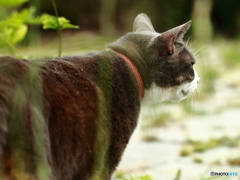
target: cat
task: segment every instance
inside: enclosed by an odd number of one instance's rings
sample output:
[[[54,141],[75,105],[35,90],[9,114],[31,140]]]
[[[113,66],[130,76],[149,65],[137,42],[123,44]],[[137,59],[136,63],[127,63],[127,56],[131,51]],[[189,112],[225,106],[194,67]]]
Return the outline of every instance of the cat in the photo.
[[[0,179],[13,180],[110,180],[121,159],[122,155],[137,124],[141,105],[145,102],[181,101],[195,90],[200,79],[193,67],[195,60],[193,56],[184,44],[183,37],[191,25],[191,21],[162,33],[156,33],[148,16],[144,14],[138,14],[133,24],[133,32],[128,33],[108,46],[106,50],[79,56],[58,57],[53,59],[35,60],[26,60],[10,57],[0,57],[0,175]]]

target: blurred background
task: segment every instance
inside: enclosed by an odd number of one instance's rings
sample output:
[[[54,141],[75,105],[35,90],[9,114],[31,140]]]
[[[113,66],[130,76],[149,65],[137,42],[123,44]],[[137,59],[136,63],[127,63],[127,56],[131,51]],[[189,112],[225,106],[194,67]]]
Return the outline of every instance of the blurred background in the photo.
[[[187,99],[179,103],[173,102],[168,102],[146,106],[142,109],[139,126],[133,136],[115,176],[115,179],[131,180],[136,179],[149,180],[153,179],[166,180],[196,180],[221,179],[240,180],[240,0],[234,0],[116,0],[56,0],[58,15],[65,17],[73,24],[79,26],[79,29],[68,29],[62,31],[62,55],[71,55],[82,54],[87,52],[104,50],[106,45],[127,32],[132,31],[132,23],[137,14],[144,13],[149,16],[157,32],[162,32],[191,20],[193,21],[192,27],[186,35],[187,46],[192,52],[198,61],[195,67],[201,79],[197,92]],[[19,12],[30,7],[34,7],[34,12],[37,16],[46,13],[53,15],[56,13],[50,0],[16,0],[20,5],[5,5],[14,0],[1,0],[0,5],[0,38],[4,43],[0,43],[0,55],[10,55],[31,58],[50,56],[51,57],[57,56],[59,41],[55,30],[43,30],[41,24],[24,21],[25,26],[12,32],[25,32],[21,38],[14,37],[14,41],[4,39],[3,26],[13,13]],[[219,172],[237,172],[239,176],[229,177],[210,177],[210,171]]]

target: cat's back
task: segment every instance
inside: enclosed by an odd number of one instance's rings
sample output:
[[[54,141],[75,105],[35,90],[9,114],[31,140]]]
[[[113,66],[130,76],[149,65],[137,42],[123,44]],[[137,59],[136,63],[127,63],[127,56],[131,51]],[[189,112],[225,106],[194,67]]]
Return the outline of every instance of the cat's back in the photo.
[[[49,129],[53,159],[53,169],[58,179],[71,179],[72,174],[79,179],[88,179],[99,171],[106,171],[113,172],[120,159],[121,156],[135,127],[139,109],[139,95],[136,91],[137,84],[133,81],[134,77],[125,61],[115,53],[110,51],[104,51],[99,53],[92,53],[82,56],[62,57],[48,62],[43,68],[42,77],[45,102],[46,116],[49,120]],[[109,156],[109,167],[104,167],[107,163],[104,158],[110,147],[111,150]],[[64,149],[58,148],[64,145]],[[108,168],[109,170],[103,169]]]
[[[57,58],[46,63],[42,69],[42,78],[45,113],[48,122],[51,145],[53,172],[57,179],[71,179],[73,175],[79,179],[88,179],[92,173],[94,164],[94,149],[97,130],[97,121],[99,117],[99,111],[101,95],[96,81],[97,75],[98,54],[88,54],[88,55]]]
[[[34,60],[26,60],[10,57],[0,57],[0,152],[4,151],[6,155],[10,151],[9,147],[6,149],[1,149],[7,141],[6,140],[6,135],[9,134],[9,123],[13,115],[18,118],[23,117],[23,123],[30,127],[26,130],[31,140],[25,145],[30,151],[34,151],[31,133],[33,127],[26,124],[41,120],[38,118],[33,119],[32,112],[33,108],[40,112],[43,108],[43,117],[47,126],[46,135],[49,134],[50,139],[46,138],[46,145],[50,144],[48,155],[49,162],[51,165],[54,176],[58,179],[70,179],[73,175],[77,177],[81,175],[83,179],[88,179],[93,170],[93,151],[96,129],[96,121],[97,121],[100,93],[94,80],[95,75],[94,64],[97,61],[95,53],[83,56],[65,57],[62,58]],[[38,105],[34,106],[33,102],[39,97],[41,98]],[[15,101],[18,96],[25,99],[23,102]],[[11,156],[4,156],[6,163]],[[31,163],[26,166],[32,166],[31,171],[35,171]],[[16,111],[16,105],[21,111]]]

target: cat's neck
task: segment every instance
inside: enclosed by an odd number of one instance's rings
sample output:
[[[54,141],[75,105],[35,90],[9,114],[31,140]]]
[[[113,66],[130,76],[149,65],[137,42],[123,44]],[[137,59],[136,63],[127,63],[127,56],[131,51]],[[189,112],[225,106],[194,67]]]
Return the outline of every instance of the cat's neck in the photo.
[[[144,95],[144,86],[142,78],[137,68],[131,60],[126,56],[120,53],[109,48],[106,50],[110,50],[113,51],[118,54],[118,55],[122,57],[128,65],[132,71],[134,75],[138,85],[141,99],[143,99]]]
[[[130,59],[131,59],[131,61],[135,66],[139,72],[141,76],[144,86],[145,90],[150,88],[150,87],[152,83],[151,72],[147,70],[149,69],[149,68],[147,63],[145,62],[144,57],[145,49],[139,45],[136,38],[132,34],[128,34],[125,36],[129,36],[126,38],[121,38],[113,43],[109,44],[108,47],[109,48],[113,49],[112,50],[122,54]]]

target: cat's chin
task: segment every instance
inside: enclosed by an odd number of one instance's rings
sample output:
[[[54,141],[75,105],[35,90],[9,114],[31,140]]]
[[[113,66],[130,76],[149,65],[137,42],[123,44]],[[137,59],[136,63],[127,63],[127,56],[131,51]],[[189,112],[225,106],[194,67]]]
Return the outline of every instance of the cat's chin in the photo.
[[[184,88],[176,87],[163,88],[158,86],[154,83],[153,83],[151,87],[149,89],[145,90],[145,95],[142,101],[144,104],[148,104],[161,102],[166,101],[180,101],[186,97],[188,93]]]
[[[194,69],[194,74],[195,74],[194,78],[192,82],[185,83],[178,86],[171,87],[167,88],[160,87],[153,83],[150,88],[145,91],[145,95],[142,101],[145,104],[155,103],[159,102],[168,101],[176,101],[178,102],[184,99],[190,94],[194,92],[197,88],[198,82],[199,84],[200,79],[196,71]]]
[[[197,86],[197,85],[192,82],[190,83],[186,83],[182,85],[173,87],[165,88],[160,87],[158,86],[154,83],[149,89],[145,91],[145,95],[142,101],[144,104],[148,104],[166,101],[173,101],[177,102],[181,101],[187,97],[193,92],[194,92]]]

